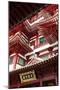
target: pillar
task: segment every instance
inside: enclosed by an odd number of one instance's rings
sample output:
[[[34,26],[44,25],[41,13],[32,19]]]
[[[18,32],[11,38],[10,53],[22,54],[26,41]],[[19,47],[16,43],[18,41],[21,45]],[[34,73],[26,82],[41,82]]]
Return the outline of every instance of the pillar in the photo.
[[[35,47],[38,47],[38,35],[37,33],[36,38]]]
[[[53,47],[49,47],[48,50],[51,58],[52,55],[53,57]]]
[[[13,69],[16,69],[16,64],[17,64],[19,59],[19,55],[17,54],[13,56]]]
[[[40,78],[40,87],[44,86],[42,84],[42,80]]]

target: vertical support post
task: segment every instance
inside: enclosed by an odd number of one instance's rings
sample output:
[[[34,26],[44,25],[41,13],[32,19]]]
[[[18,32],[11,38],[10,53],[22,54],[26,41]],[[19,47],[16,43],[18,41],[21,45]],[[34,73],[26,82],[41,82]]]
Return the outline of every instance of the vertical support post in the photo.
[[[40,80],[40,87],[42,87],[42,80]]]
[[[38,47],[38,35],[37,33],[36,40],[35,46]]]
[[[50,54],[50,57],[53,56],[53,50],[52,52],[53,48],[54,47],[49,47],[48,50]]]
[[[16,65],[19,59],[19,57],[17,53],[15,56],[14,54],[13,61],[13,69],[16,69]]]

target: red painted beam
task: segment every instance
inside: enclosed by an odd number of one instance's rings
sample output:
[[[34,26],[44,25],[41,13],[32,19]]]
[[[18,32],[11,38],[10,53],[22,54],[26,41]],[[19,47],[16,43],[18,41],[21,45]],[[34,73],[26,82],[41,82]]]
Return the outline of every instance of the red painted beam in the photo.
[[[14,35],[16,32],[21,31],[22,31],[23,27],[23,25],[21,24],[19,24],[17,25],[11,29],[9,31],[9,36]]]
[[[53,15],[55,11],[58,7],[58,5],[56,4],[50,4],[52,5],[47,5],[49,6],[43,9],[45,10],[51,14],[52,15]]]

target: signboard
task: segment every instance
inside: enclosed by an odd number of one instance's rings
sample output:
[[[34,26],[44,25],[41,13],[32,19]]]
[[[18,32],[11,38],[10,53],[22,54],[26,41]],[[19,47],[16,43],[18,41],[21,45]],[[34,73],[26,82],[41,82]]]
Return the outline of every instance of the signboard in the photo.
[[[28,82],[34,80],[36,80],[36,76],[34,70],[31,71],[19,74],[21,81],[21,83]]]

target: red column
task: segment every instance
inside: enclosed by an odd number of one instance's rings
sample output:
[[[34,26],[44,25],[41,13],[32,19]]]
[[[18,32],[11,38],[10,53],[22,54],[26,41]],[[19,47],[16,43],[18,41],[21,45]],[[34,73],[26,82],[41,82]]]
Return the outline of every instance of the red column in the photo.
[[[38,47],[38,35],[37,33],[36,39],[35,46]]]
[[[52,52],[53,48],[54,47],[50,47],[49,49],[48,47],[49,54],[50,52],[50,58],[53,54],[53,50]]]
[[[13,61],[13,69],[16,69],[16,65],[19,59],[19,57],[17,53],[15,56],[14,54]]]

